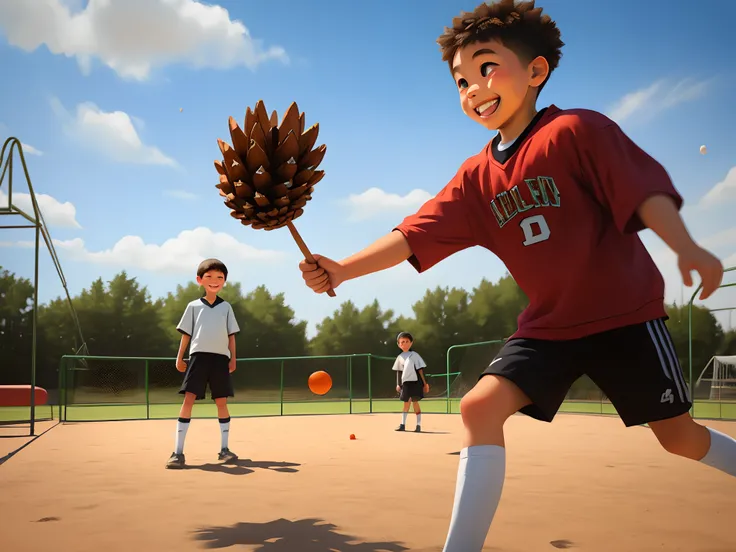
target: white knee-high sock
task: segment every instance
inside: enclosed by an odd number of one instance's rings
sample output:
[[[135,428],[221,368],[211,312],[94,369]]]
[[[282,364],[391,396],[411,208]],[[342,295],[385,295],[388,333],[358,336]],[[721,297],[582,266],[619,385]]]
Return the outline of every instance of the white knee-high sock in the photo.
[[[177,426],[176,439],[175,450],[176,454],[183,454],[184,445],[186,434],[190,425],[190,418],[178,418]]]
[[[416,414],[417,418],[417,425],[421,426],[422,415],[421,412]]]
[[[443,552],[481,552],[484,543],[500,500],[505,476],[506,458],[504,448],[496,445],[471,446],[461,451],[457,477],[454,504],[448,533]]]
[[[736,477],[736,440],[724,434],[710,428],[707,428],[711,436],[711,444],[708,452],[701,462],[707,465],[722,471],[732,476]]]
[[[219,424],[221,432],[221,449],[228,448],[229,430],[230,424],[230,417],[228,417],[223,419],[219,419]]]
[[[407,418],[408,416],[408,412],[402,412],[402,425],[406,425]]]

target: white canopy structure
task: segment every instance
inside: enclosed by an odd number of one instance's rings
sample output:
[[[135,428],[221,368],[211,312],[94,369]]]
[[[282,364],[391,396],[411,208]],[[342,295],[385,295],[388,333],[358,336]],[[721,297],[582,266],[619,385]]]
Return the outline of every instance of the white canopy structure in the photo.
[[[713,356],[709,361],[701,373],[696,383],[696,388],[701,382],[710,384],[710,400],[721,400],[736,399],[736,355],[733,356]]]

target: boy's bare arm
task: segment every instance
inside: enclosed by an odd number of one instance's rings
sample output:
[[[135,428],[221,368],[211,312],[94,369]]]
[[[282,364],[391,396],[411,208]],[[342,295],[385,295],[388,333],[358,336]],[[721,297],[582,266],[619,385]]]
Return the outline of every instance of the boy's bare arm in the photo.
[[[230,335],[228,341],[228,346],[230,353],[230,371],[233,372],[236,365],[236,350],[235,335]]]
[[[309,263],[305,260],[299,265],[307,285],[317,293],[322,293],[328,290],[337,288],[342,282],[393,267],[406,260],[413,254],[403,234],[397,231],[392,231],[359,252],[338,262],[320,255],[314,255],[317,264]]]
[[[402,233],[397,231],[392,231],[359,252],[341,261],[340,264],[343,268],[343,276],[345,281],[390,268],[397,265],[406,260],[413,254],[406,239]]]
[[[182,371],[182,366],[186,367],[184,366],[184,355],[191,340],[190,336],[186,334],[182,334],[180,342],[179,350],[178,350],[176,363],[179,370]]]
[[[428,385],[428,383],[425,377],[424,370],[423,368],[422,368],[418,370],[418,373],[421,379],[424,386]]]
[[[678,265],[682,275],[684,285],[692,286],[691,270],[699,272],[703,286],[700,298],[704,299],[711,295],[721,284],[723,275],[723,265],[717,258],[697,244],[689,234],[672,198],[666,195],[653,195],[643,202],[638,209],[637,213],[642,222],[662,239],[678,257]]]

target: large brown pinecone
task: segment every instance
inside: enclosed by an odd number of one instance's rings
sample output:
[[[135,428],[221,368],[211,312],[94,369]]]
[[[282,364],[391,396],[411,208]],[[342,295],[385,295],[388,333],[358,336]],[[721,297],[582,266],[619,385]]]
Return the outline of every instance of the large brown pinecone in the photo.
[[[233,117],[228,118],[233,147],[218,138],[218,143],[224,159],[215,161],[215,167],[220,176],[220,195],[226,198],[225,205],[231,209],[231,216],[256,229],[274,230],[301,216],[305,204],[310,200],[314,185],[324,177],[324,171],[316,170],[326,152],[325,144],[314,148],[319,128],[318,122],[305,130],[305,115],[299,112],[297,104],[292,102],[279,125],[276,110],[269,117],[263,101],[259,100],[252,111],[247,107],[243,131]]]

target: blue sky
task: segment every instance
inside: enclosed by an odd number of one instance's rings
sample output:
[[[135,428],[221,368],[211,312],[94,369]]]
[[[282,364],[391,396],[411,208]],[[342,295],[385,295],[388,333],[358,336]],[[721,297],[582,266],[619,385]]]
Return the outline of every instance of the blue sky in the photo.
[[[319,144],[326,143],[325,176],[296,226],[313,252],[340,259],[371,243],[443,187],[465,158],[479,151],[493,135],[462,115],[455,87],[434,40],[460,11],[473,9],[475,2],[246,2],[231,0],[205,4],[189,0],[28,0],[0,3],[0,66],[4,67],[0,101],[0,137],[17,136],[26,146],[26,159],[72,293],[125,269],[158,297],[193,278],[197,262],[208,255],[222,258],[247,291],[260,284],[284,294],[298,316],[314,325],[349,298],[361,306],[377,298],[384,307],[406,314],[429,286],[444,285],[472,288],[483,277],[495,281],[506,272],[499,260],[483,249],[468,250],[418,276],[408,264],[340,286],[336,299],[314,295],[304,287],[297,266],[301,254],[287,231],[257,232],[232,220],[214,188],[218,177],[211,162],[220,156],[216,138],[229,139],[227,117],[243,120],[245,109],[260,100],[280,114],[295,100],[310,124],[320,122]],[[540,97],[540,106],[585,107],[609,114],[642,147],[665,165],[688,203],[684,215],[692,233],[730,266],[736,265],[736,226],[731,215],[736,199],[736,111],[731,102],[736,88],[736,65],[727,48],[736,3],[720,3],[717,13],[703,13],[679,2],[591,1],[549,0],[540,4],[559,24],[565,44],[561,64]],[[0,264],[25,276],[32,276],[32,231],[5,231],[0,236]],[[648,231],[643,238],[666,277],[669,300],[680,298],[681,287],[675,259]],[[54,273],[41,278],[40,299],[45,301],[63,292]],[[736,306],[736,294],[723,290],[706,303],[712,307]],[[23,207],[25,196],[15,195],[15,203]],[[708,155],[699,154],[701,144],[708,145]],[[46,253],[41,267],[52,268]]]

